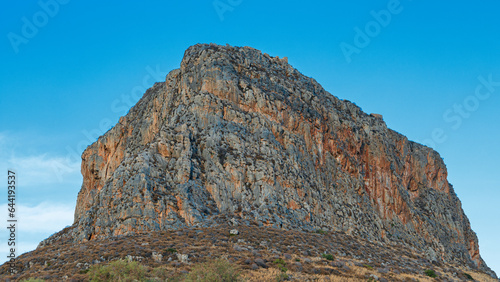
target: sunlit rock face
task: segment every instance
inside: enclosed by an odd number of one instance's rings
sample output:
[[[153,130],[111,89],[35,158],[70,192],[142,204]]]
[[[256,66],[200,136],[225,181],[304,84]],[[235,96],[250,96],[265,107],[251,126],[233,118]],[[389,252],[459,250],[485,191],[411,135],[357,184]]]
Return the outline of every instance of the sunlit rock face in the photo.
[[[125,234],[140,230],[164,230],[196,225],[203,226],[217,224],[213,216],[223,214],[241,219],[256,220],[262,225],[290,229],[313,230],[318,229],[338,231],[384,243],[402,243],[427,254],[430,260],[467,264],[490,272],[479,255],[478,242],[452,186],[448,183],[446,167],[438,153],[427,147],[410,141],[404,136],[388,128],[379,114],[368,115],[353,103],[339,99],[327,92],[313,79],[303,75],[289,64],[287,60],[269,56],[249,47],[234,47],[203,44],[192,46],[186,51],[180,68],[169,72],[165,82],[156,83],[119,123],[86,149],[82,156],[83,185],[78,196],[72,235],[77,242]]]

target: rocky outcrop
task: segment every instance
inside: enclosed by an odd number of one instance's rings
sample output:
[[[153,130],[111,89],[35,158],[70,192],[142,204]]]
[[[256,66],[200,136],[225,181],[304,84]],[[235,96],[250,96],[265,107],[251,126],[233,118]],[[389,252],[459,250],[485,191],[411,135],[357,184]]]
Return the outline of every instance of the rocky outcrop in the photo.
[[[494,275],[480,258],[477,238],[447,177],[446,167],[438,153],[429,148],[411,141],[387,127],[380,115],[368,115],[353,103],[339,99],[325,91],[314,79],[304,76],[282,59],[268,55],[249,47],[216,46],[211,44],[191,46],[186,52],[179,69],[171,71],[164,82],[155,84],[119,123],[86,149],[82,156],[83,185],[79,194],[71,236],[78,242],[139,231],[175,229],[192,225],[205,226],[215,224],[214,215],[226,214],[236,218],[256,220],[262,225],[288,229],[314,230],[319,229],[337,231],[379,242],[404,244],[424,253],[430,260],[469,265]]]

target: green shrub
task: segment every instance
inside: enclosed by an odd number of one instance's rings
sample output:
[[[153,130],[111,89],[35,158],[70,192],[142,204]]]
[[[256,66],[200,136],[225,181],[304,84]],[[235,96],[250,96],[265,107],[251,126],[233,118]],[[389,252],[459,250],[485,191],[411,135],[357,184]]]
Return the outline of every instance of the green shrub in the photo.
[[[43,282],[46,281],[41,279],[35,278],[29,278],[21,281],[22,282]]]
[[[369,265],[365,264],[362,265],[365,267],[371,269],[373,269],[373,267]]]
[[[430,269],[426,270],[425,269],[425,274],[430,277],[434,278],[437,277],[437,276],[434,270]]]
[[[193,267],[192,271],[186,275],[182,281],[212,282],[222,281],[227,282],[239,281],[239,269],[230,263],[226,260],[222,259],[218,259],[216,260],[199,264]]]
[[[318,229],[314,232],[318,234],[324,234],[322,235],[327,234],[327,232],[321,229]]]
[[[162,279],[159,281],[163,281],[167,279],[170,273],[166,268],[162,267],[156,267],[158,268],[153,268],[150,274],[151,277],[157,279]],[[150,281],[154,281],[156,280],[152,280]]]
[[[138,280],[141,281],[145,279],[146,270],[143,266],[136,262],[130,262],[123,260],[119,260],[103,266],[99,265],[92,266],[89,270],[88,274],[90,281],[117,281],[121,282]]]
[[[464,276],[469,280],[474,280],[472,276],[469,274],[464,272],[463,275]]]
[[[329,254],[322,254],[322,257],[328,260],[334,260],[334,259],[333,255]]]
[[[276,276],[276,281],[279,282],[289,280],[289,276],[285,273],[281,273]]]
[[[300,258],[295,258],[295,261],[300,262]]]
[[[286,264],[286,263],[283,259],[279,258],[277,259],[272,263],[277,264],[287,265]]]
[[[177,250],[172,248],[168,248],[166,251],[166,252],[173,253],[177,253]]]
[[[277,259],[272,263],[276,264],[279,269],[284,273],[286,273],[288,269],[286,267],[286,263],[283,259],[279,258]]]

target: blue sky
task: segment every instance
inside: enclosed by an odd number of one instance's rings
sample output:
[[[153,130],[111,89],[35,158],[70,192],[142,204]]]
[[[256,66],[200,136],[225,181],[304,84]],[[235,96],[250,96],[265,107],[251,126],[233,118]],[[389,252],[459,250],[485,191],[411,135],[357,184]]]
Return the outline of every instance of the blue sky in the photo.
[[[482,257],[496,272],[500,273],[500,246],[497,239],[500,232],[500,181],[498,177],[500,104],[500,2],[492,0],[445,3],[427,0],[417,1],[267,1],[253,0],[106,2],[90,1],[42,0],[23,2],[8,1],[0,12],[0,160],[0,173],[6,173],[7,168],[15,168],[19,176],[20,229],[18,235],[21,251],[31,250],[42,239],[72,223],[73,211],[82,180],[79,169],[82,150],[119,120],[137,100],[145,89],[179,66],[185,49],[196,43],[213,43],[253,47],[275,56],[287,56],[290,63],[304,74],[313,77],[334,95],[354,102],[367,112],[382,114],[389,127],[415,140],[431,146],[440,152],[449,170],[449,181],[453,184],[474,229],[478,234]],[[2,238],[0,255],[4,257],[6,246]],[[6,210],[6,198],[0,200],[0,208]],[[7,238],[3,230],[0,237]]]

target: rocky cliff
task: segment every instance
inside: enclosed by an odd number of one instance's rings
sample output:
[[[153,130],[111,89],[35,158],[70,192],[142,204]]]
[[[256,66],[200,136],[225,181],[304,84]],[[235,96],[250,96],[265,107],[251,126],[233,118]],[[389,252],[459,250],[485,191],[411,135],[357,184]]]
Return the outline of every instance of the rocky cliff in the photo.
[[[468,265],[494,275],[480,257],[477,238],[447,177],[446,167],[438,153],[427,147],[410,141],[404,136],[388,128],[380,115],[368,115],[353,103],[339,99],[327,92],[313,79],[305,76],[288,64],[287,59],[270,56],[252,48],[211,45],[194,45],[186,51],[180,68],[169,72],[165,82],[156,83],[119,123],[86,149],[82,156],[83,185],[79,193],[71,236],[78,242],[141,231],[177,229],[188,226],[206,226],[217,224],[216,215],[223,215],[283,229],[340,231],[355,236],[390,244],[401,243],[427,255],[430,260]]]

